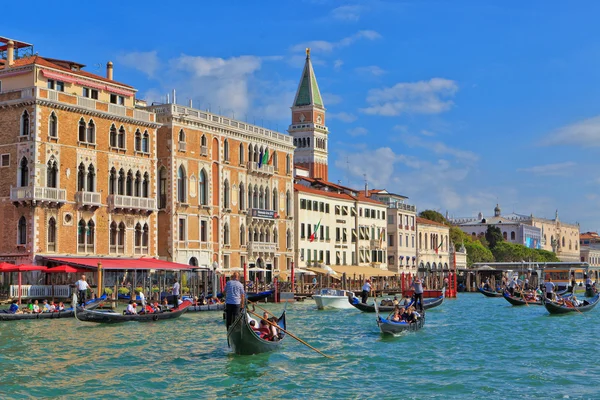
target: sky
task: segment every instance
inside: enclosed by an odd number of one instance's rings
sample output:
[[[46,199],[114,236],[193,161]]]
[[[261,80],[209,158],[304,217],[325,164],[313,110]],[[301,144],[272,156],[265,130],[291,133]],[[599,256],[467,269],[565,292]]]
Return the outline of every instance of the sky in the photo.
[[[113,2],[89,0],[74,8],[71,2],[53,1],[53,9],[60,11],[60,19],[45,12],[24,14],[16,1],[3,6],[4,14],[23,17],[3,19],[0,35],[34,44],[34,50],[43,56],[68,59],[86,64],[86,70],[104,75],[107,60],[114,61],[114,79],[137,87],[138,97],[150,101],[164,101],[166,93],[176,90],[178,103],[216,112],[285,133],[290,121],[290,111],[308,47],[327,112],[326,123],[329,129],[329,180],[363,189],[366,175],[368,186],[404,195],[420,210],[431,209],[457,217],[491,215],[497,202],[504,211],[553,218],[557,209],[561,222],[580,223],[582,232],[600,230],[600,175],[594,172],[600,163],[600,45],[597,17],[600,13],[600,1],[383,1],[284,0],[196,2]]]

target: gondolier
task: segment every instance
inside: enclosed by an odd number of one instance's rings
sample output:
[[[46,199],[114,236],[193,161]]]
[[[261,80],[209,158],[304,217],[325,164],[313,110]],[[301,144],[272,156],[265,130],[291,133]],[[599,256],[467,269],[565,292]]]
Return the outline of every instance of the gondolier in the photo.
[[[234,321],[236,317],[239,313],[244,303],[245,297],[245,293],[243,285],[239,281],[239,272],[234,272],[231,279],[227,283],[225,287],[226,303],[225,309],[226,313],[226,326],[228,330],[230,326]]]
[[[551,301],[553,298],[553,292],[555,288],[555,284],[553,283],[551,278],[547,278],[549,279],[544,283],[544,286],[546,294],[546,298],[550,299]]]
[[[362,288],[362,303],[366,303],[372,288],[371,285],[370,280],[366,280],[365,283]]]
[[[418,308],[422,313],[423,309],[423,284],[421,279],[417,277],[413,282],[411,286],[413,287],[414,291],[414,300],[413,304],[416,308],[418,302]]]
[[[86,300],[87,294],[87,290],[91,288],[87,282],[86,280],[86,276],[82,273],[80,280],[78,280],[75,284],[77,288],[78,292],[79,304],[83,307],[85,307]]]

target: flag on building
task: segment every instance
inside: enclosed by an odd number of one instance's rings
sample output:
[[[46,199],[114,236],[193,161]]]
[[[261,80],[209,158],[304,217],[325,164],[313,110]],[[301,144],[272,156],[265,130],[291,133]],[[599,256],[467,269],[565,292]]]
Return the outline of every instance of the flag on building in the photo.
[[[261,165],[265,165],[268,164],[269,156],[269,154],[268,149],[265,149],[265,151],[263,155]]]
[[[438,254],[439,249],[442,247],[443,243],[443,236],[442,239],[438,247],[437,246],[435,250],[436,254]]]
[[[258,161],[258,168],[261,168],[262,164],[263,157],[263,153],[262,148],[259,154]]]
[[[314,230],[312,234],[310,235],[309,240],[311,242],[313,242],[314,241],[319,228],[321,223],[321,221],[320,219],[317,225],[316,225]]]
[[[272,165],[273,159],[273,155],[275,154],[275,150],[274,152],[272,152],[270,156],[267,164],[270,165]]]
[[[382,229],[380,233],[379,241],[379,245],[380,249],[382,247],[383,241],[385,237],[385,230]]]

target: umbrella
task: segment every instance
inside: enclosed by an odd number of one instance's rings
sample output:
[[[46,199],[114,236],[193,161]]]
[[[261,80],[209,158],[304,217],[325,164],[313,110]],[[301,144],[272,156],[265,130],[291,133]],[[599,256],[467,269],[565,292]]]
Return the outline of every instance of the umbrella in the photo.
[[[16,266],[18,265],[7,264],[3,263],[0,267],[0,272],[19,272],[18,282],[19,290],[18,288],[19,296],[19,304],[21,304],[21,298],[22,276],[21,272],[36,271],[44,271],[48,268],[44,266],[26,265],[24,264]]]
[[[86,269],[78,268],[67,265],[61,265],[61,266],[50,268],[44,271],[46,273],[75,273],[88,271]]]

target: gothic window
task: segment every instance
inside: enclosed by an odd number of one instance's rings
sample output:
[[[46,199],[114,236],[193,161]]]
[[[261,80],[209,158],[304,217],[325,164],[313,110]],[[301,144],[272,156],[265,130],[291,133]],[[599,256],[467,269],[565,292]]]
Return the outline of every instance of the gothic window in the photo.
[[[240,245],[243,246],[245,245],[246,232],[245,231],[243,223],[240,228]]]
[[[203,168],[200,173],[199,180],[199,196],[200,204],[203,205],[208,205],[208,187],[207,174]]]
[[[184,167],[181,165],[178,170],[177,188],[178,200],[178,201],[182,203],[186,203],[187,198],[186,185],[186,176]]]
[[[134,177],[133,172],[132,170],[129,170],[127,174],[126,183],[126,195],[129,196],[133,196]]]
[[[239,200],[238,198],[239,208],[240,210],[244,210],[246,209],[245,204],[245,191],[243,183],[240,183],[239,188]]]
[[[87,142],[90,143],[95,143],[95,125],[92,119],[89,120],[87,127]]]
[[[47,167],[47,173],[46,186],[52,188],[57,188],[58,184],[58,169],[56,160],[53,159],[48,162]]]
[[[273,242],[277,244],[278,242],[278,233],[277,228],[274,228],[273,235]]]
[[[147,153],[149,153],[150,152],[149,147],[149,135],[147,131],[144,131],[144,133],[142,139],[142,152]]]
[[[511,231],[511,240],[516,240],[516,235],[514,231]]]
[[[18,243],[19,245],[23,245],[27,243],[27,224],[26,220],[24,216],[21,216],[21,217],[18,222]]]
[[[307,147],[310,147],[310,138],[307,138]]]
[[[138,128],[135,133],[135,139],[134,150],[140,152],[142,151],[142,140],[141,133]]]
[[[247,207],[249,208],[253,208],[253,203],[252,198],[253,200],[253,193],[252,186],[250,183],[248,187],[248,192],[247,196],[248,198]]]
[[[126,145],[126,132],[124,126],[121,125],[118,132],[118,147],[121,149],[125,149]]]
[[[81,118],[78,125],[78,140],[81,142],[85,142],[86,140],[86,124],[83,118]]]
[[[84,164],[82,163],[81,162],[78,168],[77,183],[77,190],[80,191],[85,191],[86,177],[86,169]]]
[[[88,230],[87,235],[87,251],[91,253],[94,249],[94,244],[95,228],[95,224],[93,220],[89,220],[88,224],[87,225]]]
[[[117,147],[117,130],[115,125],[113,123],[110,128],[109,133],[110,147]]]
[[[223,231],[224,237],[224,243],[225,245],[229,245],[230,243],[230,235],[229,224],[225,222]]]
[[[19,167],[19,186],[22,187],[28,186],[29,174],[28,161],[24,156],[21,160]]]
[[[265,236],[265,240],[263,240],[267,243],[270,243],[271,237],[270,230],[268,229],[266,229]]]
[[[201,146],[206,147],[207,145],[207,140],[206,135],[203,134],[201,138]]]
[[[48,135],[53,138],[57,138],[58,136],[58,123],[56,114],[53,111],[50,115],[49,120],[49,130]]]
[[[95,172],[95,167],[91,163],[88,167],[87,176],[87,191],[92,192],[96,191],[95,190],[95,179],[96,175]]]
[[[142,179],[140,171],[138,170],[136,173],[135,177],[134,190],[134,196],[137,197],[141,197],[141,191]]]
[[[291,173],[291,163],[290,156],[288,153],[286,156],[286,172],[287,174]]]
[[[265,241],[265,235],[263,230],[261,227],[259,234],[259,242],[264,243]]]
[[[112,253],[116,253],[117,245],[117,240],[118,232],[117,225],[115,221],[114,221],[110,224],[109,241],[109,252]]]
[[[272,204],[274,212],[275,211],[277,211],[279,207],[278,206],[278,195],[277,190],[275,187],[273,190],[273,195],[272,200],[273,198]]]
[[[166,207],[167,197],[167,183],[166,168],[162,167],[161,167],[159,171],[158,189],[159,195],[158,202],[159,200],[159,208],[162,209]]]
[[[122,221],[119,225],[119,229],[117,241],[117,252],[121,254],[125,253],[124,252],[125,245],[126,227],[125,225]]]
[[[259,208],[258,195],[258,189],[255,185],[254,187],[253,202],[253,208]]]
[[[253,161],[255,162],[258,162],[259,156],[258,146],[256,144],[254,147],[253,159],[254,157]]]
[[[265,206],[264,208],[268,210],[270,209],[270,197],[268,192],[268,188],[265,188]]]
[[[248,149],[248,159],[249,161],[253,161],[253,148],[251,144],[249,144]]]
[[[149,238],[149,228],[147,223],[145,223],[143,227],[142,236],[142,253],[144,254],[148,254]]]
[[[119,172],[118,185],[117,192],[118,190],[118,195],[124,195],[125,193],[125,185],[126,181],[124,169],[121,168]]]
[[[182,128],[179,132],[178,138],[179,142],[185,143],[186,141],[186,137],[185,133],[183,129]]]
[[[260,187],[258,197],[259,201],[258,208],[263,209],[264,209],[264,192],[262,187]]]
[[[230,191],[229,182],[227,178],[224,182],[224,186],[223,190],[224,196],[224,208],[229,209],[230,207]]]
[[[142,186],[142,197],[147,198],[149,197],[149,175],[146,171],[144,174]]]
[[[229,143],[227,139],[225,139],[224,142],[224,161],[229,161]]]
[[[286,194],[286,216],[291,216],[292,211],[292,200],[290,191],[288,190]]]
[[[292,247],[292,237],[291,232],[288,228],[286,235],[286,248],[291,249]]]
[[[239,151],[240,155],[239,154],[240,160],[240,164],[243,164],[244,162],[244,153],[245,149],[243,143],[240,143],[239,147]]]
[[[20,132],[21,136],[28,136],[30,133],[30,121],[29,114],[27,110],[25,110],[22,115],[21,118],[21,130]]]
[[[278,155],[276,151],[273,151],[273,162],[274,170],[277,171],[278,171]]]
[[[141,252],[142,232],[142,228],[140,223],[137,223],[135,227],[134,241],[135,253],[138,254]]]

